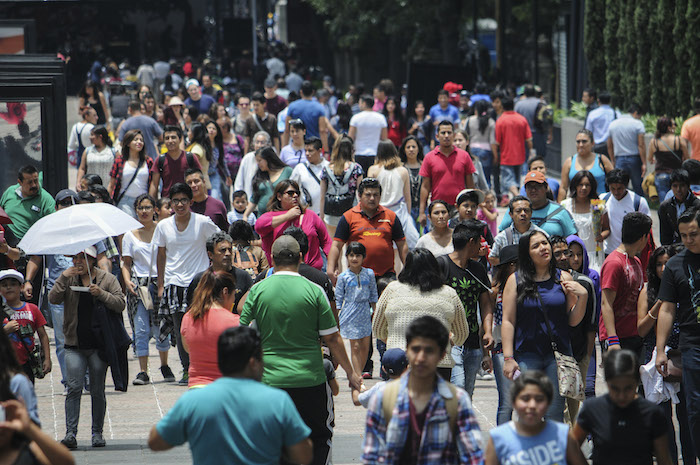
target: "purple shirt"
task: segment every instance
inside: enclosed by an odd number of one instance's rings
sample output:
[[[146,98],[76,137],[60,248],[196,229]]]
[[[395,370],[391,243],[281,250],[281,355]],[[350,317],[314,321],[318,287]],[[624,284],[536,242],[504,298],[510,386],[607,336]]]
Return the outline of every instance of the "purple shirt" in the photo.
[[[205,200],[201,202],[192,202],[191,207],[192,212],[204,215],[209,217],[222,231],[227,232],[229,225],[227,219],[227,211],[223,202],[211,196],[207,196]]]

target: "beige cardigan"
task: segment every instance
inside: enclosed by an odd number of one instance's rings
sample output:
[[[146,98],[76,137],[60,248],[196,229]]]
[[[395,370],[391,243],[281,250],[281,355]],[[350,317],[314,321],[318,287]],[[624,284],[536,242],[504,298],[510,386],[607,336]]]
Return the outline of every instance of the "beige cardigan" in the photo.
[[[78,306],[80,298],[80,293],[70,289],[70,286],[82,286],[79,276],[67,277],[63,274],[60,274],[49,294],[49,301],[53,304],[64,304],[64,320],[63,327],[65,339],[65,345],[72,346],[78,346],[77,332],[78,320]],[[117,313],[121,313],[125,309],[126,300],[119,283],[113,275],[98,268],[93,268],[92,273],[95,278],[95,282],[103,291],[97,298],[104,304],[106,308]]]
[[[373,333],[377,338],[386,342],[388,349],[395,348],[406,349],[405,332],[410,323],[418,317],[427,315],[437,318],[452,334],[452,340],[456,346],[462,346],[469,334],[465,310],[455,290],[447,285],[430,292],[422,292],[416,287],[395,281],[387,285],[376,306],[376,310],[373,320]],[[450,354],[452,345],[449,341],[446,354],[437,367],[450,368],[454,367],[455,363]]]

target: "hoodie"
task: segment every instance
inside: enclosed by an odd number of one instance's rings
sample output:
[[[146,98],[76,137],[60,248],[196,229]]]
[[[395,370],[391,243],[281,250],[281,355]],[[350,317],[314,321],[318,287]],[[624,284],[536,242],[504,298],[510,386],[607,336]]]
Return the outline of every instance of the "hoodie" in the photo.
[[[588,288],[589,292],[593,292],[594,299],[589,299],[589,303],[593,302],[592,320],[589,324],[595,328],[599,327],[601,307],[601,292],[600,277],[598,272],[589,268],[589,259],[586,247],[582,239],[575,235],[569,235],[566,240],[569,246],[574,242],[582,247],[583,255],[583,266],[579,273],[573,272],[574,278],[581,282],[584,286]],[[580,276],[588,279],[578,279],[578,276]],[[588,319],[585,316],[582,324]]]

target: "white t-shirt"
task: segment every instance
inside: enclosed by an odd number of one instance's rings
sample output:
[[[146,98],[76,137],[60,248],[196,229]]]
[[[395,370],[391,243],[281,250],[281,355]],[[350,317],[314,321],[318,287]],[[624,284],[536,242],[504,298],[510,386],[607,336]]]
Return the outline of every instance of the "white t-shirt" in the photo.
[[[148,182],[149,172],[147,164],[143,163],[136,177],[124,194],[124,196],[134,198],[148,192]],[[124,164],[122,177],[121,180],[121,190],[120,195],[125,190],[127,185],[134,175],[136,168],[128,162]]]
[[[149,277],[149,268],[151,269],[150,277],[157,278],[157,249],[154,242],[147,243],[137,239],[133,233],[130,231],[123,236],[122,243],[122,257],[131,257],[133,262],[132,274],[138,277]]]
[[[387,123],[385,117],[380,113],[373,111],[362,111],[352,117],[350,121],[350,126],[356,128],[355,143],[355,155],[376,156],[378,144],[380,140],[382,129],[387,127]]]
[[[627,213],[634,212],[634,197],[638,197],[636,194],[628,190],[626,195],[619,202],[611,193],[606,203],[606,210],[608,214],[610,226],[610,234],[604,244],[604,250],[606,255],[611,253],[621,244],[621,235],[623,218]],[[641,196],[638,211],[650,216],[650,210],[646,200]],[[601,199],[608,193],[599,195]]]
[[[184,231],[178,231],[174,215],[158,223],[152,240],[157,246],[166,248],[166,262],[164,280],[164,286],[173,285],[187,288],[196,274],[207,269],[209,265],[209,260],[206,250],[206,241],[211,235],[220,230],[209,217],[191,212],[190,222]]]
[[[253,194],[253,188],[252,181],[257,169],[257,164],[255,158],[255,152],[250,152],[242,158],[234,183],[234,191],[241,190],[245,191],[249,200]]]
[[[301,188],[305,188],[309,193],[312,200],[310,208],[317,214],[320,214],[321,187],[319,182],[317,182],[309,172],[309,168],[315,174],[319,181],[320,181],[324,167],[329,165],[329,161],[322,159],[321,163],[314,165],[310,163],[304,163],[296,165],[291,175],[290,179],[299,183]]]

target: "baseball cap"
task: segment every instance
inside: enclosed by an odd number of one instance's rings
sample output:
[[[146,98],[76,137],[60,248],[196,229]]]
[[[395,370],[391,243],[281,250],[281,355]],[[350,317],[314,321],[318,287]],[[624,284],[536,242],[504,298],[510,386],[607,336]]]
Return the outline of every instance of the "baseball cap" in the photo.
[[[291,236],[283,235],[278,238],[272,245],[272,253],[273,257],[290,256],[299,256],[300,252],[300,247],[297,241]]]
[[[391,376],[395,376],[399,375],[404,371],[408,364],[405,351],[399,348],[392,348],[385,352],[382,358],[382,367],[387,374]]]
[[[185,88],[188,89],[189,89],[189,87],[193,85],[199,87],[200,85],[200,83],[195,79],[190,79],[186,81]]]
[[[93,258],[96,258],[97,256],[97,251],[95,246],[89,246],[84,250],[85,254]]]
[[[512,244],[513,245],[508,245],[504,247],[500,250],[499,257],[499,265],[505,265],[509,263],[514,262],[518,260],[518,245]]]
[[[477,204],[479,204],[483,203],[485,198],[485,194],[481,191],[477,189],[465,189],[461,191],[460,191],[457,197],[456,205],[458,206],[463,202],[465,201],[464,196],[473,192],[477,195],[478,199]]]
[[[9,269],[1,271],[0,272],[0,281],[11,278],[16,280],[21,284],[25,283],[24,282],[24,276],[19,272],[13,269]]]
[[[541,184],[547,184],[547,182],[545,174],[539,171],[532,171],[528,172],[524,180],[523,185],[525,185],[530,182],[535,182]]]
[[[79,197],[78,194],[74,191],[70,189],[62,189],[56,194],[55,201],[57,203],[59,203],[64,200],[71,197],[76,205],[79,201]]]

